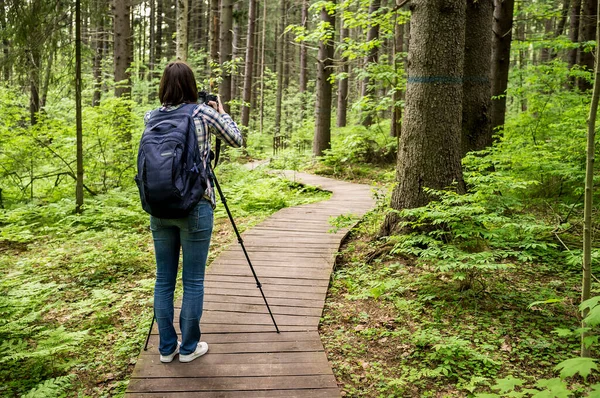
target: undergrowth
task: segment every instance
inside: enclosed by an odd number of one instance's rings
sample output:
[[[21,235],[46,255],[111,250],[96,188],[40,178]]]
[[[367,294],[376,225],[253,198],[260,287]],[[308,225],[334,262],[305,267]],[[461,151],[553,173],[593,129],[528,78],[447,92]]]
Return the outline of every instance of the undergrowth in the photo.
[[[122,396],[143,343],[152,314],[152,296],[154,280],[154,258],[147,214],[142,211],[136,189],[132,185],[86,200],[83,215],[73,214],[74,200],[65,199],[52,203],[31,203],[0,211],[0,396],[60,397],[64,396],[95,397]],[[234,163],[219,166],[217,173],[236,222],[242,231],[281,208],[324,199],[328,194],[310,187],[305,187],[258,171],[250,172]],[[218,204],[215,214],[215,230],[211,247],[211,258],[234,239],[222,205]]]

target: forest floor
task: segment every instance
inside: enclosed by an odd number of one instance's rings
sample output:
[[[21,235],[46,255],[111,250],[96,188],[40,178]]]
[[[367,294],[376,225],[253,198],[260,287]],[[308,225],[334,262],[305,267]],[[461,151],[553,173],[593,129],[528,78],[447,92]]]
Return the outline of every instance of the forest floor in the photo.
[[[510,263],[506,270],[477,274],[470,287],[431,267],[416,264],[415,258],[390,254],[391,246],[377,236],[385,215],[380,208],[368,214],[352,232],[343,247],[337,260],[320,327],[320,333],[343,395],[350,397],[469,397],[478,392],[490,391],[496,380],[510,376],[522,379],[531,387],[541,378],[553,378],[558,375],[554,368],[560,361],[580,355],[578,337],[558,337],[557,330],[575,329],[579,326],[580,272],[558,264]],[[354,181],[390,176],[389,169],[360,169],[339,171],[318,166],[316,172]],[[576,379],[571,386],[573,391],[583,388]]]

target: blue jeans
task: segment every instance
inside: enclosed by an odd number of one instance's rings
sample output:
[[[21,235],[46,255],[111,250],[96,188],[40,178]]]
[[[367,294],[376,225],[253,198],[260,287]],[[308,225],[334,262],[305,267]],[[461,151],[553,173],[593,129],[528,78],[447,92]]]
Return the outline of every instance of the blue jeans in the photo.
[[[154,243],[157,268],[154,299],[154,312],[159,330],[159,352],[163,355],[170,355],[177,348],[177,335],[173,325],[174,311],[174,296],[178,267],[180,246],[183,252],[183,295],[182,306],[179,320],[182,338],[181,342],[180,353],[186,355],[193,353],[200,339],[200,328],[199,324],[203,308],[205,266],[213,227],[213,210],[209,201],[202,199],[186,218],[176,219],[164,219],[150,216],[150,222]]]

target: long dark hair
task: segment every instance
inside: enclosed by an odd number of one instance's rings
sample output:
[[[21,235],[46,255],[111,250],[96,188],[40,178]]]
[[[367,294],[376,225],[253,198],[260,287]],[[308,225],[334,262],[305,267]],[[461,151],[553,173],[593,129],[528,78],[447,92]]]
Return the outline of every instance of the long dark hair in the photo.
[[[159,97],[161,104],[166,106],[171,105],[177,105],[183,103],[196,103],[198,100],[198,95],[196,81],[192,69],[185,63],[181,61],[175,61],[168,64],[164,71],[160,82],[159,91]]]

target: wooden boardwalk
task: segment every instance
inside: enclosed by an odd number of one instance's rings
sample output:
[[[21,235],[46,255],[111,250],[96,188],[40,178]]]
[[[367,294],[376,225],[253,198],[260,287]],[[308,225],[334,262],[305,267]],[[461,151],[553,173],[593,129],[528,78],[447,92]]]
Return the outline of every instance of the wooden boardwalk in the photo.
[[[130,398],[143,397],[339,397],[340,393],[317,330],[323,308],[335,254],[347,230],[330,233],[329,217],[347,214],[363,215],[374,205],[370,187],[296,172],[295,178],[305,183],[321,187],[333,193],[330,200],[281,210],[243,235],[245,245],[281,332],[277,335],[240,246],[235,242],[215,260],[206,272],[204,312],[201,321],[202,340],[209,343],[208,354],[189,363],[181,363],[176,359],[170,364],[160,364],[157,348],[158,338],[156,327],[151,337],[148,351],[142,351],[131,378],[126,396]]]

